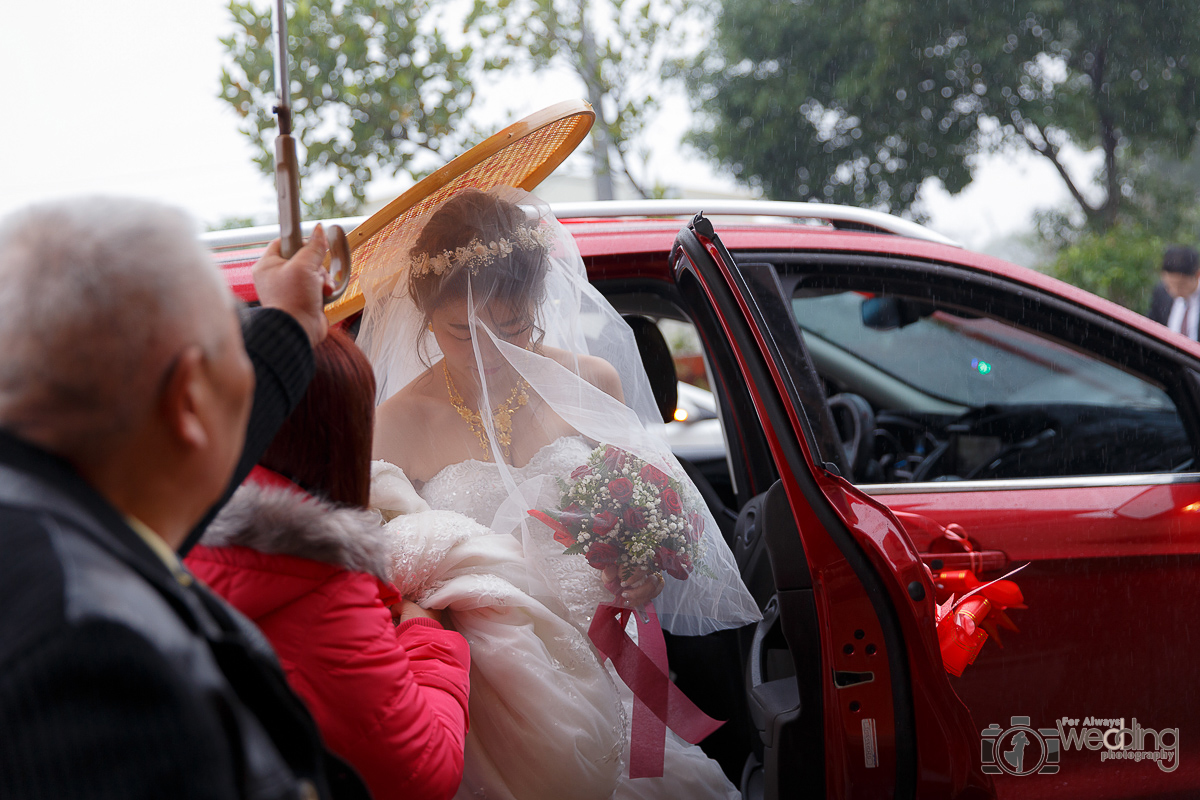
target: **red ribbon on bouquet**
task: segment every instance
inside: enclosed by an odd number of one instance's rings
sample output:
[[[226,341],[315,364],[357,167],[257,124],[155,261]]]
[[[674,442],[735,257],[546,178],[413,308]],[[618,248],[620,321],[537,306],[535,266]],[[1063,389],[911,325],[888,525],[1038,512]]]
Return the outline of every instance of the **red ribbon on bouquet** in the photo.
[[[670,681],[666,648],[660,623],[652,604],[648,602],[644,608],[646,618],[637,617],[637,643],[625,632],[631,609],[605,604],[599,605],[589,630],[589,636],[602,655],[611,660],[618,675],[634,694],[634,707],[631,725],[630,778],[661,777],[663,772],[667,726],[688,743],[697,744],[725,723],[707,716]]]

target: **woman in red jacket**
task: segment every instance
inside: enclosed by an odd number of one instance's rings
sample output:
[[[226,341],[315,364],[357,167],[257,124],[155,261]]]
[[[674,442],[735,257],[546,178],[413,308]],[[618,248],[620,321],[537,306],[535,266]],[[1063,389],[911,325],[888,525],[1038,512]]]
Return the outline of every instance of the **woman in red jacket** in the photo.
[[[192,572],[257,624],[274,646],[292,686],[310,707],[329,748],[358,769],[375,798],[449,798],[461,783],[467,721],[469,649],[462,635],[442,629],[437,615],[401,599],[389,581],[388,550],[377,513],[367,511],[375,385],[370,365],[347,335],[334,329],[316,351],[316,373],[304,399],[276,437],[263,460],[185,560]]]

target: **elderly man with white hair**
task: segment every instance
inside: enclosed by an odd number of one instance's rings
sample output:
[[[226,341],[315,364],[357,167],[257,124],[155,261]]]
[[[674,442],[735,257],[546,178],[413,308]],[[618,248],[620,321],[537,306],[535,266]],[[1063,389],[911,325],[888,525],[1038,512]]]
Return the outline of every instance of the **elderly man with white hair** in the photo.
[[[248,313],[240,326],[235,303],[184,214],[154,203],[110,198],[89,198],[31,207],[0,224],[0,552],[0,798],[122,797],[126,798],[367,796],[355,774],[323,750],[313,719],[289,688],[271,650],[256,629],[191,577],[175,553],[254,463],[302,394],[312,373],[312,347],[323,338],[324,236],[319,232],[294,258],[284,261],[275,243],[254,270],[263,309]]]

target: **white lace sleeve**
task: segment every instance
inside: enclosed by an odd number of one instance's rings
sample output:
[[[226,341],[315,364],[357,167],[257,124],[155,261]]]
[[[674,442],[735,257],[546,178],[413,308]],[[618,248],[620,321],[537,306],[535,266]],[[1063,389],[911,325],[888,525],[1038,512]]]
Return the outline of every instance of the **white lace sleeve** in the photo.
[[[370,505],[381,512],[385,522],[400,514],[408,514],[430,510],[430,506],[419,495],[406,475],[398,466],[382,460],[375,460],[371,464]]]

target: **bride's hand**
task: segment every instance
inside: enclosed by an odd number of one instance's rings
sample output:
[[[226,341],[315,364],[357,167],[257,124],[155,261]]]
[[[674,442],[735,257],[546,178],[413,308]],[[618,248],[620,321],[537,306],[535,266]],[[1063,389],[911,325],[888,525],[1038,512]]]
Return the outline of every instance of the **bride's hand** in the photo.
[[[437,609],[425,609],[410,601],[402,599],[401,601],[391,606],[393,622],[397,625],[410,619],[418,617],[429,618],[441,624],[441,611]]]
[[[619,569],[615,566],[610,566],[603,569],[602,573],[605,584],[612,591],[620,604],[632,608],[640,608],[660,594],[665,584],[665,580],[660,572],[651,572],[644,570],[639,570],[623,581],[619,581]]]

